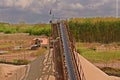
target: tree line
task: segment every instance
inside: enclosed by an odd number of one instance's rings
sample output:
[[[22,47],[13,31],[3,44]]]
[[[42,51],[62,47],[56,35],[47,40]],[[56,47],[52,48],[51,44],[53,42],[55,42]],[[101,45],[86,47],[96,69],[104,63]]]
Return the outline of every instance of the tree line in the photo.
[[[14,24],[4,23],[0,23],[0,32],[3,32],[7,34],[20,33],[29,33],[31,35],[42,35],[49,36],[50,34],[51,29],[50,24],[24,24],[26,23],[22,24],[24,23],[20,24]]]
[[[117,18],[72,18],[71,20],[70,18],[69,25],[70,29],[74,37],[75,37],[76,41],[87,42],[94,42],[105,43],[120,42],[120,18],[115,19]]]

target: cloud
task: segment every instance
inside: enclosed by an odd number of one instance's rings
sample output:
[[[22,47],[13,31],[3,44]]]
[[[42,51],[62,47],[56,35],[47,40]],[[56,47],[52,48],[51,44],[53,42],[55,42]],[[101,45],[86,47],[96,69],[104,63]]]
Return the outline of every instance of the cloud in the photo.
[[[14,2],[14,6],[20,7],[24,9],[25,8],[30,6],[33,0],[16,0],[18,1]]]
[[[91,0],[91,3],[89,5],[88,3],[86,7],[90,9],[97,9],[102,6],[103,6],[108,3],[112,1],[108,0],[98,0],[100,1],[95,0]]]
[[[35,18],[36,18],[36,21],[40,19],[38,19],[39,18],[42,20],[46,20],[46,22],[49,17],[49,10],[52,9],[52,13],[56,15],[58,17],[86,17],[103,16],[115,16],[116,4],[115,0],[0,0],[0,19],[1,21],[4,16],[4,21],[5,19],[6,21],[9,16],[9,20],[13,21],[12,20],[14,16],[15,14],[17,18],[14,18],[16,20],[20,17],[21,20],[21,16],[23,20],[28,21],[34,22]],[[34,20],[33,17],[35,17]],[[28,18],[31,17],[32,17],[32,18]],[[3,16],[1,16],[2,14]],[[38,18],[36,17],[39,16],[38,17]],[[119,2],[120,4],[120,1]],[[28,14],[30,15],[27,15]]]
[[[29,7],[33,0],[0,0],[1,2],[0,6],[6,8],[16,8],[23,9]]]
[[[77,4],[71,4],[71,7],[74,9],[83,9],[85,7],[79,3],[75,3]]]
[[[3,3],[2,4],[7,7],[12,7],[14,5],[14,1],[16,0],[3,0]]]

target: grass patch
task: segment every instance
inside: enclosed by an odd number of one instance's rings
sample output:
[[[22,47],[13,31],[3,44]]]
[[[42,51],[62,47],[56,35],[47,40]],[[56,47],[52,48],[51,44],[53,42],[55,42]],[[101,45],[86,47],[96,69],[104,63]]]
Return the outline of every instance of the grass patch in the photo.
[[[120,69],[118,69],[107,67],[102,67],[104,68],[99,68],[107,74],[111,76],[116,76],[120,77]]]
[[[1,48],[11,47],[12,44],[8,43],[1,43],[0,45],[0,49]]]
[[[116,61],[116,62],[119,61],[120,61],[120,50],[112,51],[105,51],[99,52],[95,50],[97,49],[93,48],[87,48],[82,45],[82,43],[78,43],[77,45],[76,43],[77,52],[81,53],[79,54],[81,55],[91,62],[94,63],[100,63],[107,64],[112,63]],[[117,76],[120,77],[120,69],[108,67],[99,67],[102,71],[109,75],[113,76]]]
[[[13,60],[12,64],[19,65],[25,65],[31,62],[32,61],[26,60],[14,59],[16,60]]]
[[[89,49],[79,45],[78,47],[77,45],[77,51],[84,57],[93,63],[101,62],[104,63],[109,63],[113,61],[118,61],[120,58],[120,50],[116,51],[111,51],[97,52],[97,51],[93,49]]]
[[[5,63],[7,61],[4,59],[0,59],[0,63]]]
[[[13,60],[13,62],[8,62],[4,59],[2,59],[1,61],[0,59],[0,63],[8,64],[21,65],[26,65],[32,61],[27,60],[17,59]]]
[[[46,50],[45,48],[40,48],[30,56],[36,57],[44,53]]]

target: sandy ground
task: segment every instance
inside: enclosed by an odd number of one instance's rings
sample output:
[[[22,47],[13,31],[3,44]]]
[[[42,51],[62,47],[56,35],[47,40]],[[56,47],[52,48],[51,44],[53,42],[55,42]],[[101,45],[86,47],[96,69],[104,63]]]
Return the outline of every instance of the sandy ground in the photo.
[[[17,59],[18,61],[18,59],[22,60],[26,59],[24,60],[30,60],[31,61],[35,59],[37,57],[31,56],[34,52],[35,54],[35,51],[25,51],[21,52],[13,53],[1,55],[0,56],[1,61],[2,59],[7,61],[5,62],[12,62]]]
[[[106,63],[108,64],[102,63],[92,63],[96,66],[101,67],[108,67],[120,69],[120,61],[116,61],[118,62],[110,63]]]
[[[21,66],[17,66],[4,64],[0,64],[0,80],[55,80],[54,73],[54,69],[52,61],[52,55],[51,53],[50,55],[48,51],[47,53],[42,55],[34,61],[26,66],[25,65]],[[79,55],[78,55],[80,60],[80,64],[81,63],[84,74],[86,80],[120,80],[120,78],[112,76],[109,76],[96,67],[88,61],[83,57]]]
[[[25,65],[19,66],[12,65],[4,64],[0,64],[0,80],[15,80],[20,77],[24,76],[25,70],[26,70]],[[14,79],[13,77],[14,75]]]
[[[5,64],[0,64],[0,80],[55,80],[54,73],[54,69],[52,59],[52,54],[53,53],[49,54],[48,50],[46,53],[41,55],[35,60],[31,63],[27,65],[17,66]]]

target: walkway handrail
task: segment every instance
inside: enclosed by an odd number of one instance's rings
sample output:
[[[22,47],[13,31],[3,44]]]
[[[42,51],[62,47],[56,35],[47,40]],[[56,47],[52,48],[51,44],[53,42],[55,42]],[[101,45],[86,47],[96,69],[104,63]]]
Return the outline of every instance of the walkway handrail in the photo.
[[[83,69],[81,63],[79,56],[78,52],[77,54],[74,44],[75,45],[72,35],[70,32],[69,28],[67,23],[64,23],[65,29],[66,29],[65,32],[66,30],[66,35],[68,35],[67,38],[69,40],[67,40],[70,48],[72,60],[73,62],[76,75],[77,79],[80,80],[86,80]]]

